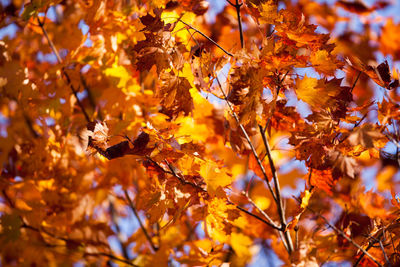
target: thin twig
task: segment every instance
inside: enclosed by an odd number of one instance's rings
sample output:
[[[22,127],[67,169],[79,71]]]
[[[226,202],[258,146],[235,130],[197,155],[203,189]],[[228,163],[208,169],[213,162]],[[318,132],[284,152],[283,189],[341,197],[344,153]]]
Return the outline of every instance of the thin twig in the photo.
[[[384,256],[386,262],[386,266],[388,267],[391,267],[392,266],[388,257],[382,243],[382,240],[379,240],[379,244]]]
[[[269,226],[279,231],[281,231],[281,228],[276,226],[275,224],[272,224],[259,216],[250,212],[243,208],[238,205],[235,205],[236,208],[241,211],[253,217]]]
[[[185,185],[189,185],[203,192],[207,192],[208,191],[204,189],[198,185],[192,182],[187,181],[182,177],[178,175],[174,169],[174,168],[169,162],[165,160],[166,165],[167,165],[170,170],[171,171],[166,170],[157,162],[152,159],[148,156],[146,156],[146,160],[147,159],[151,162],[164,173],[169,174],[173,176],[178,179],[181,183]]]
[[[307,206],[306,208],[314,214],[318,216],[320,218],[332,229],[337,233],[339,234],[348,241],[354,246],[364,253],[367,256],[375,263],[380,267],[383,267],[383,265],[376,260],[369,252],[364,249],[352,239],[345,234],[344,232],[333,225],[322,215],[319,213],[314,211],[314,210]]]
[[[359,121],[354,124],[353,129],[353,130],[360,125],[363,120],[368,116],[368,110]],[[345,136],[343,139],[339,140],[339,144],[345,141],[348,137],[349,136]],[[340,133],[337,133],[333,140],[334,140],[338,137]]]
[[[103,117],[101,112],[100,107],[97,106],[95,101],[94,98],[92,91],[88,85],[84,76],[83,76],[81,72],[80,75],[81,82],[88,95],[88,99],[94,111],[97,111],[97,116],[100,121],[103,121]]]
[[[247,193],[243,192],[242,191],[242,195],[244,195],[249,203],[259,211],[274,227],[276,229],[280,231],[282,231],[285,229],[281,227],[283,226],[278,226],[269,216],[268,214],[264,212],[261,208],[256,205],[253,200],[249,197]]]
[[[103,256],[110,258],[110,259],[124,263],[130,266],[138,267],[138,265],[136,265],[129,261],[118,257],[114,255],[103,252],[99,252],[101,253],[84,253],[84,256],[90,256],[94,257]]]
[[[112,223],[114,224],[116,231],[116,235],[124,257],[127,260],[129,260],[128,250],[122,239],[120,226],[119,225],[117,219],[117,214],[114,205],[113,201],[110,198],[109,201],[109,208],[110,210]]]
[[[276,198],[277,196],[277,200],[276,202],[278,210],[280,221],[281,219],[281,226],[286,230],[287,223],[286,222],[285,213],[281,196],[279,180],[277,171],[272,158],[271,150],[264,131],[263,132],[263,128],[260,124],[259,126],[260,134],[261,134],[264,145],[265,146],[268,159],[271,170],[274,183]],[[284,234],[286,240],[288,245],[289,251],[290,255],[293,250],[293,244],[290,235],[289,231],[285,231]]]
[[[365,253],[363,253],[356,259],[358,260],[354,263],[353,267],[359,266],[358,265],[361,261],[365,255]],[[365,250],[366,251],[367,251],[371,248],[375,246],[373,245],[377,242],[375,241],[369,241],[369,244]]]
[[[151,246],[154,252],[156,252],[159,248],[155,246],[151,238],[143,224],[136,209],[136,208],[128,194],[127,190],[124,190],[124,193],[130,207],[138,221],[141,228],[144,234]]]
[[[178,19],[178,20],[188,27],[201,35],[209,41],[215,45],[225,53],[229,56],[233,57],[233,54],[230,53],[219,45],[219,44],[203,33],[199,30],[189,24],[185,22],[179,18]]]
[[[91,121],[82,103],[78,97],[77,92],[77,91],[72,84],[71,80],[68,74],[62,66],[61,70],[67,81],[67,83],[75,97],[77,101],[77,103],[85,117],[86,121],[89,122]],[[59,64],[62,64],[63,62],[55,46],[44,27],[44,23],[37,17],[37,20],[40,27],[44,35],[48,42],[50,47],[55,55]]]
[[[40,134],[33,128],[33,124],[31,119],[29,117],[25,112],[23,112],[23,116],[26,123],[30,132],[33,136],[35,139],[40,137]]]
[[[259,166],[263,175],[263,177],[267,184],[269,190],[275,202],[277,201],[276,195],[275,194],[271,186],[267,175],[264,167],[248,135],[242,124],[240,122],[230,103],[227,98],[226,94],[223,90],[217,75],[216,74],[216,79],[220,89],[228,106],[230,110],[232,115],[236,121],[245,137],[252,151],[253,155],[256,159],[257,163]]]
[[[238,22],[241,45],[241,48],[244,48],[244,39],[242,26],[241,17],[240,11],[241,7],[243,4],[239,4],[239,2],[240,1],[236,0],[236,4],[233,4],[231,1],[227,0],[229,4],[235,8],[236,9]]]
[[[219,87],[230,110],[245,137],[260,168],[263,174],[265,180],[267,184],[269,190],[276,204],[277,204],[279,216],[281,221],[281,227],[286,230],[286,221],[282,201],[280,195],[279,181],[278,181],[275,168],[271,163],[272,159],[270,155],[269,156],[271,168],[273,175],[275,185],[276,193],[272,188],[267,175],[264,167],[246,131],[243,126],[240,122],[237,116],[228,100],[226,95],[222,88],[217,75],[216,74],[216,79],[218,83]],[[284,231],[280,230],[280,232],[284,237],[285,242],[284,243],[289,255],[293,252],[293,246],[289,231]],[[260,127],[261,131],[262,129],[261,125]],[[278,196],[278,192],[279,194],[279,199]],[[265,133],[264,136],[265,138]],[[274,174],[275,171],[275,176]]]

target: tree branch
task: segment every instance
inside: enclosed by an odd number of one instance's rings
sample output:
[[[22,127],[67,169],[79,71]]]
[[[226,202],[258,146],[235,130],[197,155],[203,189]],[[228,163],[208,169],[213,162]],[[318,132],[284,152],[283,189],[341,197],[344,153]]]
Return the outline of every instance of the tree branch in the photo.
[[[263,173],[264,179],[266,182],[269,190],[277,206],[278,211],[281,223],[280,233],[283,234],[285,247],[290,255],[293,251],[293,244],[290,235],[289,231],[286,231],[286,221],[282,202],[280,194],[279,182],[277,178],[276,170],[273,164],[268,143],[265,138],[265,134],[262,130],[262,126],[259,126],[262,133],[263,139],[265,139],[266,144],[267,148],[267,154],[269,152],[268,158],[269,158],[275,186],[275,193],[272,188],[267,175],[264,167],[246,131],[243,126],[240,122],[237,116],[228,100],[226,95],[222,88],[217,75],[216,74],[216,79],[218,83],[219,87],[230,110],[246,139],[251,149],[253,154],[257,161],[258,165]]]
[[[230,53],[219,45],[219,44],[203,33],[199,30],[189,24],[185,22],[179,18],[178,17],[178,21],[182,22],[182,23],[188,27],[201,35],[209,41],[215,45],[225,53],[229,56],[233,57],[233,54]]]
[[[103,121],[103,118],[100,107],[97,106],[95,101],[94,98],[92,91],[88,85],[85,78],[81,71],[80,76],[81,82],[88,95],[88,99],[90,104],[95,112],[97,111],[97,116],[100,121]]]
[[[276,195],[275,194],[269,182],[269,180],[264,167],[247,133],[243,126],[240,122],[230,103],[227,98],[226,94],[223,90],[217,75],[216,74],[216,79],[218,83],[219,87],[230,110],[232,115],[235,119],[246,139],[252,151],[252,153],[256,159],[257,163],[259,166],[263,175],[263,177],[267,184],[269,190],[275,202],[277,201]]]
[[[284,230],[284,236],[286,240],[288,246],[288,250],[289,254],[291,254],[293,250],[293,244],[291,239],[290,232],[286,230],[287,223],[286,222],[285,213],[281,196],[280,187],[277,171],[272,158],[271,150],[264,131],[262,126],[258,125],[266,151],[270,166],[274,183],[275,191],[276,196],[277,198],[276,202],[279,216],[281,223],[281,225]]]
[[[235,205],[236,208],[241,211],[253,217],[262,222],[275,229],[279,231],[281,231],[281,228],[272,223],[271,223],[268,221],[267,221],[259,216],[250,212],[243,208],[238,205]]]
[[[91,256],[93,257],[104,256],[116,261],[118,261],[122,263],[124,263],[130,266],[138,267],[140,266],[136,265],[129,261],[118,257],[114,255],[103,252],[99,252],[101,253],[84,253],[84,256]]]
[[[238,21],[239,33],[240,34],[241,48],[244,48],[244,39],[242,25],[241,18],[240,9],[243,4],[239,4],[239,1],[237,0],[235,4],[234,5],[231,1],[227,0],[228,3],[236,9]]]
[[[78,97],[77,92],[77,91],[74,87],[71,82],[71,80],[68,74],[62,66],[61,70],[67,81],[67,83],[75,97],[80,108],[87,122],[91,121],[82,103]],[[55,55],[59,64],[63,63],[58,51],[55,46],[44,27],[44,23],[40,21],[39,17],[37,17],[37,20],[40,27],[44,35],[48,42],[50,47]]]
[[[127,190],[124,190],[124,193],[130,207],[138,221],[141,228],[144,234],[151,246],[154,252],[156,252],[159,248],[155,246],[151,238],[143,224],[136,209],[136,208],[128,194]]]
[[[242,191],[242,195],[244,195],[249,202],[254,207],[264,216],[273,227],[274,228],[280,231],[282,231],[285,229],[281,226],[278,226],[269,216],[268,214],[264,212],[261,208],[256,205],[253,200],[249,197],[247,193],[243,192]]]
[[[113,201],[112,201],[109,196],[109,200],[110,206],[109,205],[110,210],[112,223],[113,223],[116,229],[117,238],[121,248],[122,252],[123,255],[126,260],[129,260],[128,250],[121,237],[121,232],[117,219],[117,214],[114,205]]]
[[[339,234],[348,241],[354,246],[364,253],[367,256],[375,263],[380,267],[383,267],[383,265],[376,260],[369,252],[364,249],[359,245],[352,239],[345,234],[344,232],[333,225],[322,215],[319,213],[314,211],[314,210],[307,206],[306,208],[314,214],[318,216],[320,218],[332,229],[337,233]]]

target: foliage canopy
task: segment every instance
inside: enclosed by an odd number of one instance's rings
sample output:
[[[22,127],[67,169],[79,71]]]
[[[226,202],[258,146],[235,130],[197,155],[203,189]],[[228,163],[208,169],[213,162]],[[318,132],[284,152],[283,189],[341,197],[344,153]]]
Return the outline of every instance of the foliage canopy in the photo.
[[[216,3],[199,0],[145,0],[123,1],[101,0],[76,1],[44,0],[20,1],[1,1],[0,28],[10,33],[0,43],[0,162],[2,167],[0,185],[0,245],[2,266],[71,264],[79,262],[98,265],[117,264],[125,266],[220,265],[245,266],[261,255],[276,255],[285,265],[318,266],[327,262],[347,262],[362,266],[400,266],[400,248],[399,151],[399,74],[395,67],[400,61],[400,23],[393,18],[380,16],[380,12],[391,8],[392,2],[376,1],[370,6],[358,1],[317,1],[264,0],[228,1],[217,4],[223,8],[215,13]]]

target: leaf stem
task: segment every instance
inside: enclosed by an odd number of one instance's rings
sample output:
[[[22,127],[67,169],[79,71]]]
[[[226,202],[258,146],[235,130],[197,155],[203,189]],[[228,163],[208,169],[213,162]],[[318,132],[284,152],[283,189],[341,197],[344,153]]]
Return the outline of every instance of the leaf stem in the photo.
[[[359,71],[354,82],[353,83],[352,87],[351,87],[350,91],[352,94],[353,89],[355,88],[356,84],[357,83],[362,72],[360,71]]]
[[[104,256],[110,258],[112,260],[118,261],[126,264],[130,266],[138,267],[138,265],[136,265],[129,261],[118,257],[114,255],[103,252],[99,252],[101,253],[84,253],[84,256],[93,256],[91,257],[100,256]]]
[[[242,195],[244,195],[249,202],[250,204],[251,202],[252,206],[256,208],[268,221],[272,226],[274,228],[278,230],[278,231],[282,231],[285,229],[281,226],[278,226],[269,216],[268,214],[263,211],[265,210],[263,210],[259,207],[254,202],[248,195],[247,193],[243,192],[242,191]]]

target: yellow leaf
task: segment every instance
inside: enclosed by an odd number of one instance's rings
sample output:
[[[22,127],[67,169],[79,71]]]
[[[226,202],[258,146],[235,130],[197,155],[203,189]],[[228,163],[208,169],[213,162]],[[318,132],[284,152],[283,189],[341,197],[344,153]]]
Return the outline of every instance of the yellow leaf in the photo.
[[[15,204],[16,208],[24,211],[31,211],[32,209],[31,207],[27,205],[27,203],[23,200],[19,198],[17,200],[16,198]]]
[[[335,59],[332,59],[326,50],[319,50],[311,54],[310,60],[315,69],[319,72],[328,75],[334,75],[334,74],[338,67],[335,63]]]
[[[179,18],[186,23],[190,25],[192,25],[196,19],[196,15],[194,13],[190,12],[186,12],[182,15],[183,14],[179,14],[176,10],[167,11],[169,10],[164,10],[162,14],[161,15],[161,19],[164,23],[165,24],[172,24],[176,23],[175,28],[176,29],[186,29],[184,28],[188,27],[177,19]],[[186,44],[189,43],[191,36],[189,32],[185,30],[177,30],[179,31],[175,31],[175,35],[181,42]]]
[[[222,243],[226,243],[229,241],[229,237],[230,233],[226,231],[227,219],[228,216],[227,213],[228,208],[225,199],[217,198],[213,198],[208,205],[208,214],[205,220],[205,230],[208,235],[213,239],[218,241]]]
[[[207,191],[211,194],[209,195],[213,195],[215,194],[218,187],[223,187],[227,186],[231,184],[231,177],[227,175],[225,171],[218,168],[218,166],[214,163],[210,161],[208,161],[203,163],[200,168],[200,174],[204,179],[206,181],[207,187]]]
[[[298,98],[311,106],[316,106],[321,100],[319,97],[317,93],[316,86],[317,88],[318,80],[315,78],[307,77],[307,75],[306,74],[304,78],[300,80],[299,77],[296,81],[296,93]]]
[[[315,78],[308,77],[305,75],[303,79],[297,78],[296,81],[296,93],[298,98],[306,103],[310,105],[313,110],[329,109],[334,110],[340,107],[339,103],[341,100],[337,98],[339,94],[345,94],[347,89],[346,87],[340,87],[341,79],[335,79],[327,80],[323,79],[319,80]]]
[[[192,141],[192,140],[198,142],[205,142],[211,132],[207,126],[203,124],[200,124],[196,123],[194,118],[190,117],[185,117],[181,116],[176,119],[176,123],[180,125],[180,127],[177,133],[176,134],[176,138],[179,143],[186,143]]]
[[[39,191],[50,190],[54,189],[54,185],[55,181],[52,177],[51,179],[45,180],[40,180],[38,183],[38,187]]]
[[[301,208],[304,209],[308,206],[310,198],[311,198],[312,194],[313,193],[308,190],[307,189],[304,193],[304,196],[302,197]]]
[[[389,166],[391,165],[387,166],[380,171],[379,172],[376,178],[377,182],[377,186],[379,191],[391,190],[390,189],[390,188],[392,185],[392,180],[397,171],[397,169],[393,166]]]
[[[232,233],[231,236],[231,245],[233,249],[238,257],[239,258],[250,258],[251,256],[250,246],[251,246],[253,242],[252,239],[245,235],[241,233]]]
[[[272,201],[268,198],[264,196],[256,196],[254,200],[253,200],[254,202],[260,209],[265,210],[270,206],[271,202]]]

